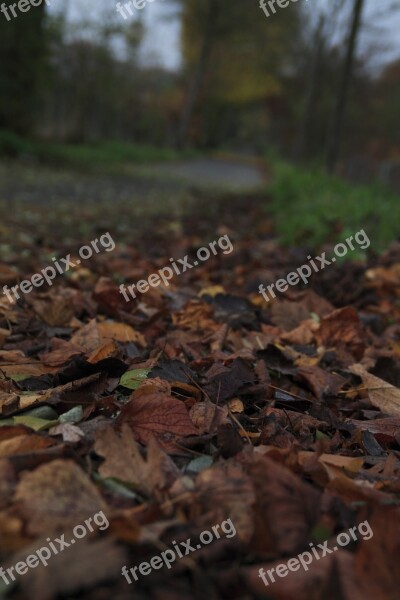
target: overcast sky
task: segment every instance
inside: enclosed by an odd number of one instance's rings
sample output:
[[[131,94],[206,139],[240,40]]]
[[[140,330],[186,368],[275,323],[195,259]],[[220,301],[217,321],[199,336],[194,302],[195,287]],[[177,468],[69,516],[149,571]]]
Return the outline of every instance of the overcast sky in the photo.
[[[374,69],[395,58],[400,56],[400,0],[366,0],[366,9],[364,15],[364,26],[359,46],[359,51],[366,56]],[[142,50],[142,58],[148,63],[157,63],[174,70],[180,65],[180,37],[179,20],[174,18],[169,5],[161,0],[150,0],[143,10],[136,11],[147,26],[147,33]],[[122,17],[115,12],[116,0],[54,0],[50,9],[54,12],[62,10],[67,13],[69,21],[76,23],[88,20],[93,22],[97,20],[112,17],[118,22],[125,23]],[[333,0],[308,0],[304,7],[314,15],[328,5],[332,5]],[[249,10],[253,2],[255,10],[259,10],[259,0],[243,0],[249,3]],[[280,10],[290,10],[290,5],[285,9]],[[397,8],[397,12],[390,9]]]

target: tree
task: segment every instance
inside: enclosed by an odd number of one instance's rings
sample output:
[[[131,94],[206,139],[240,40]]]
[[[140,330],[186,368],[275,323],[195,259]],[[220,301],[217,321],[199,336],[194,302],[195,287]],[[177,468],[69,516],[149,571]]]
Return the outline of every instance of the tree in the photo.
[[[228,118],[232,111],[241,111],[243,107],[265,102],[269,94],[279,94],[282,88],[280,81],[282,71],[290,66],[291,48],[296,37],[299,24],[299,9],[294,3],[289,9],[267,19],[256,3],[250,4],[241,0],[181,0],[182,10],[182,42],[184,61],[184,69],[188,77],[189,83],[182,112],[179,130],[179,145],[186,145],[194,115],[199,113],[200,102],[210,110],[212,103],[221,116]]]
[[[309,157],[313,139],[313,128],[315,124],[315,116],[317,112],[317,104],[320,99],[320,90],[323,77],[324,65],[328,51],[329,41],[336,32],[338,17],[344,4],[344,0],[335,0],[332,5],[329,11],[321,11],[317,18],[314,29],[310,31],[311,42],[311,46],[308,51],[309,57],[309,65],[304,105],[300,121],[299,129],[294,152],[295,159],[302,160]],[[310,30],[310,24],[305,23],[305,31]]]
[[[337,100],[329,146],[327,158],[327,168],[331,173],[334,169],[338,159],[347,104],[348,92],[351,80],[357,40],[360,31],[362,11],[364,6],[365,0],[354,0],[354,5],[350,33],[347,46],[347,50],[344,64],[342,77],[337,96]]]
[[[44,77],[46,58],[45,13],[44,3],[36,7],[31,6],[30,10],[25,13],[19,13],[17,17],[11,17],[12,13],[8,10],[10,21],[2,13],[0,21],[0,55],[2,64],[0,70],[0,128],[6,128],[19,134],[28,135],[33,131],[39,104],[39,94]],[[15,4],[10,0],[6,0],[5,5]]]

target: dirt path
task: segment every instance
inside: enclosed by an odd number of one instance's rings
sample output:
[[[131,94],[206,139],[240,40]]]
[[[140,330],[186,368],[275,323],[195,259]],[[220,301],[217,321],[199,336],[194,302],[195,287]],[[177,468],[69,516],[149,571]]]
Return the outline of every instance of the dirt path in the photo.
[[[194,186],[218,188],[222,188],[236,191],[245,192],[260,188],[265,184],[265,176],[261,168],[255,162],[244,159],[231,159],[207,158],[205,159],[195,159],[165,164],[158,164],[153,166],[154,173],[163,173]]]

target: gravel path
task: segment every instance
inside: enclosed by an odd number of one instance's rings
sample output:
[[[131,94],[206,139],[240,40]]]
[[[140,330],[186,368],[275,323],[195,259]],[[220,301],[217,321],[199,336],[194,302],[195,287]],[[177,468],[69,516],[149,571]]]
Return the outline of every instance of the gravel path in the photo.
[[[213,159],[195,159],[172,163],[154,165],[153,169],[155,173],[164,173],[170,176],[181,180],[193,186],[226,188],[226,189],[245,192],[260,188],[265,182],[265,178],[261,168],[252,163],[238,159],[238,160]]]

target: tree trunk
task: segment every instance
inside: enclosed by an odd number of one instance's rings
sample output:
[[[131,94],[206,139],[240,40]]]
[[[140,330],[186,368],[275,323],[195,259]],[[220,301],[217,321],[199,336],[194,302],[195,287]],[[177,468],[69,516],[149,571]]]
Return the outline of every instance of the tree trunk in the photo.
[[[341,83],[340,84],[333,124],[327,156],[327,166],[329,173],[334,171],[338,160],[341,143],[348,96],[348,92],[351,79],[355,54],[357,40],[360,29],[362,11],[364,6],[364,0],[354,0],[354,6],[351,29]]]
[[[318,95],[318,91],[321,67],[321,59],[324,43],[324,37],[325,17],[321,14],[317,29],[315,33],[315,44],[313,60],[307,89],[304,112],[296,145],[294,155],[296,160],[300,161],[304,159],[308,156],[309,144],[314,119],[316,102]]]
[[[32,6],[27,13],[20,13],[16,4],[10,0],[6,0],[3,5],[4,13],[0,14],[0,54],[1,58],[0,79],[0,128],[4,128],[25,136],[32,132],[38,107],[38,96],[40,89],[40,77],[42,72],[46,49],[46,44],[44,30],[44,20],[45,14],[44,3],[36,7]],[[14,5],[17,16],[13,16],[9,6]]]
[[[217,0],[209,0],[209,4],[207,14],[202,44],[197,63],[195,67],[192,79],[190,83],[188,94],[181,115],[178,133],[178,148],[184,148],[187,143],[190,126],[206,72],[214,40],[214,24],[217,17],[216,11],[217,9]]]

